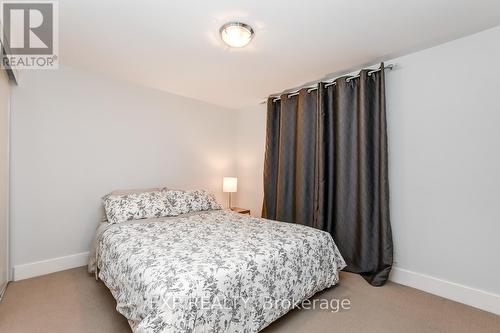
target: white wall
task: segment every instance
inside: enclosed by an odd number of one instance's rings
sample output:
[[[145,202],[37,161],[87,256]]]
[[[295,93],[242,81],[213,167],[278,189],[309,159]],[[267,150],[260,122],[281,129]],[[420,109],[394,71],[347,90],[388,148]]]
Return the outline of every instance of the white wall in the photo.
[[[430,49],[393,60],[401,68],[387,75],[387,103],[388,115],[392,220],[395,248],[396,265],[401,268],[500,295],[500,260],[496,257],[500,252],[500,243],[497,238],[500,233],[500,105],[498,97],[500,90],[500,68],[497,63],[500,58],[500,27]],[[500,297],[495,309],[500,313]]]
[[[10,126],[10,84],[8,76],[5,70],[0,67],[0,298],[9,278],[9,241],[8,237],[9,231],[9,148]]]
[[[266,121],[266,104],[261,104],[257,106],[239,110],[237,115],[238,119],[237,152],[236,161],[237,165],[238,189],[235,202],[241,207],[250,209],[253,216],[261,216],[263,196],[263,174]]]
[[[388,61],[397,64],[398,69],[386,74],[390,172],[391,212],[395,249],[395,266],[400,268],[395,280],[466,302],[470,295],[480,293],[476,306],[482,306],[478,302],[497,300],[496,310],[500,312],[500,283],[500,261],[497,257],[500,252],[500,205],[500,68],[497,63],[500,58],[500,27],[413,54]],[[244,144],[243,153],[253,166],[263,166],[265,126],[265,104],[239,111],[240,135],[239,142]],[[251,190],[242,189],[238,204],[244,207],[256,207],[261,204],[262,180],[261,170],[249,171],[239,164],[241,182],[260,186]],[[454,287],[449,282],[461,284]],[[442,292],[448,286],[451,291]],[[256,147],[249,148],[253,141]],[[456,297],[453,293],[463,293]],[[480,290],[471,290],[462,286]]]
[[[11,171],[12,193],[11,209],[12,227],[12,263],[18,271],[17,278],[43,273],[46,265],[28,265],[36,261],[74,255],[88,251],[95,228],[100,218],[100,197],[114,189],[151,187],[163,185],[180,188],[207,188],[213,190],[222,201],[222,176],[235,174],[234,156],[236,115],[235,111],[166,93],[108,79],[64,67],[58,70],[26,71],[21,86],[12,89],[12,150]],[[85,255],[47,264],[54,270],[81,263]]]

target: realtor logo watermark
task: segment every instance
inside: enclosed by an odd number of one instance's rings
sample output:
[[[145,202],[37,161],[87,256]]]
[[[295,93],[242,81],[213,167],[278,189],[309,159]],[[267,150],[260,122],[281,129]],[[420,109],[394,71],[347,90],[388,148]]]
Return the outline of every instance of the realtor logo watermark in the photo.
[[[58,69],[58,5],[56,1],[0,1],[1,35],[1,42],[5,49],[2,55],[1,67],[9,67],[17,69]]]

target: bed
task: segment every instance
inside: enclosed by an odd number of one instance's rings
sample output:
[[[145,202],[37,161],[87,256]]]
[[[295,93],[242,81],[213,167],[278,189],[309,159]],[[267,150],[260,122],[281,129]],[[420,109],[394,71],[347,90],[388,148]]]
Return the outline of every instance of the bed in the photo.
[[[129,221],[117,224],[102,223],[97,230],[89,262],[89,272],[94,273],[103,281],[117,301],[117,310],[127,318],[133,332],[258,332],[293,308],[294,305],[339,282],[339,271],[346,265],[329,233],[301,225],[272,221],[240,214],[227,210],[210,210],[177,216]]]

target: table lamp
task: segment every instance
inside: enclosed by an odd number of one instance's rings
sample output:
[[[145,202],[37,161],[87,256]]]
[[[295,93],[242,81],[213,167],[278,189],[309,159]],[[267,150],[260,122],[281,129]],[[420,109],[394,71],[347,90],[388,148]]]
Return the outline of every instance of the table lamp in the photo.
[[[225,193],[229,193],[229,209],[231,209],[231,193],[233,193],[237,192],[237,178],[235,177],[224,177],[223,180],[223,192]]]

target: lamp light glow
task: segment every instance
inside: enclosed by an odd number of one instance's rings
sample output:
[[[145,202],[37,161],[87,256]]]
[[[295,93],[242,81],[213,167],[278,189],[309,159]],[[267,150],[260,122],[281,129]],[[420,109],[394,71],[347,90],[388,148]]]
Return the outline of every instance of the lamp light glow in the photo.
[[[246,46],[252,39],[254,35],[253,29],[248,25],[244,23],[238,22],[230,22],[223,25],[219,30],[221,38],[228,46],[236,48],[240,48]]]
[[[231,201],[231,193],[233,193],[237,192],[237,178],[235,177],[224,177],[223,180],[223,192],[228,193],[230,193],[229,194],[228,208],[231,209],[232,208]]]
[[[224,177],[223,180],[223,192],[230,193],[238,192],[237,191],[237,178],[235,177]]]

